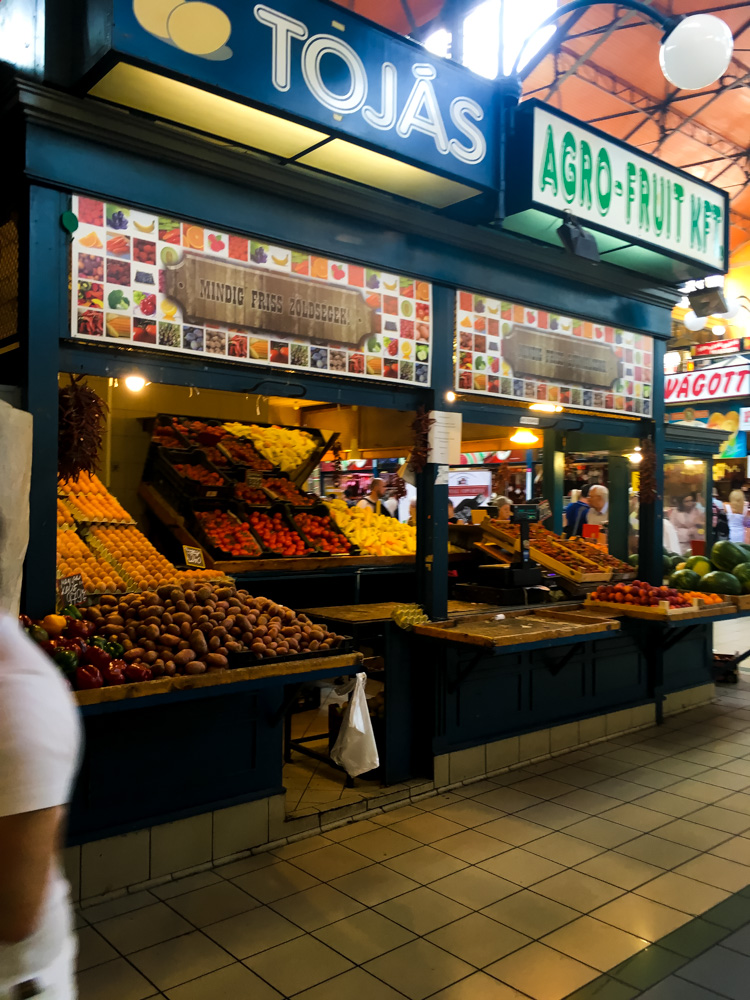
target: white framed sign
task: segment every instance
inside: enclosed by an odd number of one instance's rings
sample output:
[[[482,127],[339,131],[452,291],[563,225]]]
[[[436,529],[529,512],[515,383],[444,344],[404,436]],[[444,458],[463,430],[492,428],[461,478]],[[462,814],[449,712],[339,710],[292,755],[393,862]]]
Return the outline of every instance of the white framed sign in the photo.
[[[750,365],[716,368],[665,376],[664,389],[665,403],[675,403],[697,400],[709,400],[747,396],[750,392]]]

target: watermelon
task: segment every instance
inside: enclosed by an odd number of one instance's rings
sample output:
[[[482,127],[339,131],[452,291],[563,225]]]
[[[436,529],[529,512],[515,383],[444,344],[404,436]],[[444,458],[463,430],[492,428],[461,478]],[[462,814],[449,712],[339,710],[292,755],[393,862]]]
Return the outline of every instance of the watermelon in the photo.
[[[745,561],[750,561],[750,545],[742,543],[735,543],[737,548],[741,550],[741,551],[745,553]]]
[[[697,589],[701,581],[701,577],[696,573],[689,569],[682,569],[674,572],[669,578],[669,586],[681,590],[691,591]]]
[[[663,576],[667,576],[671,574],[673,570],[673,561],[671,556],[665,554],[663,557]]]
[[[686,568],[696,573],[701,577],[712,571],[711,563],[706,556],[698,555],[694,555],[687,559],[686,564]]]
[[[743,592],[739,579],[730,573],[719,571],[715,571],[705,575],[700,580],[698,589],[705,592],[718,594],[739,595]]]
[[[675,569],[682,563],[684,562],[685,558],[683,555],[677,554],[671,554],[670,559],[671,557],[672,568]]]
[[[628,561],[631,566],[637,568],[639,560],[638,554],[632,554],[628,557]]]
[[[733,569],[733,574],[740,583],[743,593],[750,594],[750,561],[737,564]]]
[[[729,541],[723,540],[715,543],[712,548],[710,557],[713,564],[717,570],[730,574],[734,566],[742,562],[747,561],[745,554],[739,546]]]

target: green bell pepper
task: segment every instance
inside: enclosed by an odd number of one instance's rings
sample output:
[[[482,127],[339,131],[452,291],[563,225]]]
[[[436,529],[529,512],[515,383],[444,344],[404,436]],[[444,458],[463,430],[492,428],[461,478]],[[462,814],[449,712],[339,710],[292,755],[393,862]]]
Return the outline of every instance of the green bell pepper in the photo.
[[[57,649],[54,654],[55,663],[66,673],[72,673],[78,666],[79,660],[78,655],[73,649]]]

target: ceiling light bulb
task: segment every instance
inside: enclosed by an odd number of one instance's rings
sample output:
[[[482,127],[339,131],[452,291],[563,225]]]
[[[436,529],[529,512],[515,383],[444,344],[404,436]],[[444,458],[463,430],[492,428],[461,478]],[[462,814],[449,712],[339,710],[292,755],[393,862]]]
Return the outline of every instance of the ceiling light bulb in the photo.
[[[722,325],[714,325],[711,331],[714,336],[720,338],[724,336],[726,332],[726,327]]]
[[[521,429],[519,429],[510,439],[511,442],[518,444],[533,445],[538,443],[539,438],[530,431]]]
[[[661,46],[659,59],[662,71],[667,80],[678,88],[688,90],[699,90],[719,80],[727,70],[732,57],[734,43],[731,30],[725,21],[713,15],[700,13],[684,17],[665,37]]]
[[[635,451],[626,455],[630,463],[635,465],[640,464],[643,460],[643,454],[639,451]]]
[[[135,375],[130,375],[125,378],[125,384],[128,389],[133,392],[140,392],[147,384],[146,380],[143,377]]]
[[[456,399],[456,394],[451,389],[445,393],[445,398],[448,402],[453,403]]]
[[[564,410],[562,406],[552,403],[541,402],[530,404],[529,408],[530,410],[548,413],[558,413]]]
[[[692,332],[697,332],[701,330],[705,327],[705,319],[697,316],[693,310],[688,310],[685,314],[682,321],[686,329]]]

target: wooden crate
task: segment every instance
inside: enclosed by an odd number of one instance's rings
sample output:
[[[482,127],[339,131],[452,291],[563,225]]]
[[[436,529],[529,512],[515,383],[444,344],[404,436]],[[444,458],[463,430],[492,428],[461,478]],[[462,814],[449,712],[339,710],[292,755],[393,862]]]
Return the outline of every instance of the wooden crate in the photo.
[[[501,620],[497,620],[497,614],[455,619],[451,621],[430,623],[414,626],[413,632],[424,636],[481,647],[492,648],[620,629],[619,622],[613,619],[590,617],[586,619],[567,614],[563,611],[547,611],[544,607],[536,610],[509,612],[504,614]]]
[[[583,571],[573,568],[535,548],[532,543],[529,552],[531,558],[540,565],[555,572],[559,575],[576,583],[599,583],[608,582],[612,575],[610,570],[603,570],[591,562],[591,571]],[[511,552],[520,552],[520,540],[496,527],[483,522],[482,527],[484,533]],[[487,547],[476,546],[484,551],[488,551],[489,543]],[[576,556],[587,561],[584,556]]]
[[[745,611],[750,610],[750,594],[744,594],[740,595],[721,595],[724,601],[732,603],[738,610]]]
[[[737,607],[729,602],[708,606],[696,604],[689,608],[670,608],[667,601],[661,602],[659,606],[639,606],[622,603],[596,601],[587,599],[585,603],[586,607],[605,609],[630,617],[662,622],[715,616],[736,613]]]

